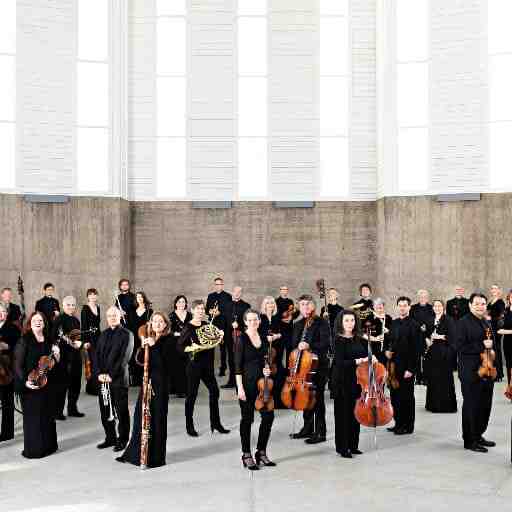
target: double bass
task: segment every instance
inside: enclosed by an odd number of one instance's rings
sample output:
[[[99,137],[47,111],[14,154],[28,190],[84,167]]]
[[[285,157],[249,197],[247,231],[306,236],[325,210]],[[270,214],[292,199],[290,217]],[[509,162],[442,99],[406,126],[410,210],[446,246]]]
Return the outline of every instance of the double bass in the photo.
[[[312,379],[318,365],[318,356],[309,350],[303,350],[296,348],[290,353],[288,365],[289,373],[283,386],[281,394],[281,400],[286,408],[301,411],[313,409],[316,402],[315,389]],[[301,342],[305,341],[308,329],[316,317],[312,315],[306,319],[301,339]]]
[[[371,323],[366,323],[366,329],[368,340],[368,360],[358,366],[356,371],[357,381],[361,388],[361,394],[356,403],[354,410],[355,417],[360,424],[369,427],[383,426],[388,424],[393,417],[393,408],[389,399],[385,394],[384,387],[386,376],[386,369],[383,364],[377,361],[373,362],[373,356],[370,339],[371,337]]]

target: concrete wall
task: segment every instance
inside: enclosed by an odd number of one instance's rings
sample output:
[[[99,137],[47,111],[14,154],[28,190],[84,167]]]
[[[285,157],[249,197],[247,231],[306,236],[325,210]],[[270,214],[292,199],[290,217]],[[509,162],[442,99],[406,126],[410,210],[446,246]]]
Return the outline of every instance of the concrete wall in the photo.
[[[112,289],[116,287],[120,275],[130,275],[131,237],[130,206],[128,202],[118,199],[76,198],[65,204],[45,204],[27,203],[22,196],[10,195],[0,195],[0,218],[2,222],[2,235],[0,239],[0,286],[9,286],[16,290],[18,272],[22,274],[25,284],[26,305],[28,310],[32,310],[35,302],[42,294],[42,285],[49,280],[56,285],[59,299],[71,293],[82,303],[85,299],[85,292],[88,287],[98,287],[103,303],[111,303]]]
[[[480,201],[440,203],[429,197],[384,198],[377,202],[378,229],[378,264],[377,273],[378,291],[391,300],[403,293],[413,296],[418,288],[425,288],[431,291],[433,297],[445,298],[453,296],[454,287],[459,284],[466,288],[467,293],[482,287],[486,292],[491,284],[497,284],[507,291],[512,287],[512,266],[509,261],[512,248],[512,235],[508,227],[512,221],[512,198],[510,194],[485,194]]]

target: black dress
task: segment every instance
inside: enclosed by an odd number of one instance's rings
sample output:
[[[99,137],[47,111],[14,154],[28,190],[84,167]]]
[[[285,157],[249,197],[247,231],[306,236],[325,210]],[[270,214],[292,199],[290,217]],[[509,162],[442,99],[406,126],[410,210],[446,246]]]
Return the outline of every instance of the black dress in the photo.
[[[142,325],[147,324],[153,313],[152,309],[146,309],[141,316],[138,314],[135,308],[132,308],[128,314],[128,329],[134,334],[134,349],[129,363],[130,385],[133,386],[140,386],[142,383],[142,370],[135,360],[135,356],[138,350],[141,346],[141,341],[138,335],[138,330]]]
[[[498,337],[502,338],[502,342],[505,359],[506,366],[507,370],[507,381],[509,384],[511,379],[512,363],[512,335],[509,334],[502,337],[499,334]],[[503,329],[508,330],[512,330],[512,312],[510,308],[507,308],[504,315],[503,320]]]
[[[191,313],[187,311],[184,323],[181,320],[175,310],[169,315],[170,323],[170,329],[172,341],[172,352],[170,378],[170,386],[169,390],[170,394],[186,395],[187,389],[186,366],[189,358],[186,356],[178,349],[177,344],[182,331],[186,324],[188,324],[192,318]]]
[[[167,421],[168,409],[168,385],[173,341],[171,335],[167,334],[158,339],[157,343],[150,349],[149,373],[153,394],[150,405],[151,417],[150,437],[148,451],[148,467],[158,467],[166,464]],[[142,417],[142,388],[141,388],[135,409],[131,436],[129,444],[121,457],[123,461],[139,466],[140,460]],[[137,359],[140,365],[144,358],[142,349],[138,352]]]
[[[100,326],[101,319],[100,308],[101,307],[97,306],[97,314],[94,314],[88,304],[87,304],[82,307],[81,316],[81,327],[82,331],[87,331],[91,329],[96,329],[95,333],[84,333],[82,336],[83,343],[90,343],[91,346],[88,352],[92,367],[92,373],[95,374],[94,366],[96,346],[101,333]],[[86,382],[86,393],[93,395],[98,395],[98,382],[92,377]]]
[[[246,396],[246,401],[239,400],[241,412],[240,432],[242,449],[242,453],[250,453],[251,426],[254,420],[255,401],[258,395],[258,381],[263,375],[263,370],[265,363],[265,357],[268,353],[269,348],[269,344],[265,337],[260,335],[261,341],[261,346],[257,349],[251,341],[248,335],[245,332],[240,335],[240,342],[235,348],[235,370],[237,375],[241,375],[243,386]],[[269,439],[274,418],[274,411],[269,411],[261,409],[260,413],[261,417],[257,446],[258,451],[265,452]]]
[[[337,336],[335,342],[334,358],[331,379],[331,390],[334,401],[335,431],[335,439],[336,451],[340,453],[349,450],[357,450],[359,443],[360,425],[356,419],[354,413],[355,404],[361,393],[361,388],[357,383],[356,370],[357,366],[355,360],[361,358],[368,357],[368,344],[366,340],[360,337],[352,338]]]
[[[435,329],[438,334],[446,336],[446,340],[432,340],[433,344],[428,348],[425,358],[425,375],[427,383],[426,402],[425,406],[426,410],[436,413],[450,413],[457,412],[457,404],[453,372],[456,366],[455,328],[454,321],[449,316],[443,315]]]
[[[497,370],[497,380],[502,380],[504,375],[503,370],[503,362],[501,340],[501,336],[497,335],[497,331],[500,329],[503,322],[503,317],[506,307],[504,302],[501,298],[492,303],[488,302],[487,309],[491,319],[491,325],[494,337],[496,357],[495,362],[495,366]]]
[[[43,458],[58,450],[55,416],[56,399],[55,386],[52,382],[52,370],[48,375],[48,382],[46,386],[37,390],[28,389],[25,385],[29,374],[36,367],[40,357],[51,353],[51,344],[46,340],[40,344],[31,332],[22,337],[16,347],[15,356],[16,388],[21,397],[23,412],[24,448],[22,455],[27,458]]]

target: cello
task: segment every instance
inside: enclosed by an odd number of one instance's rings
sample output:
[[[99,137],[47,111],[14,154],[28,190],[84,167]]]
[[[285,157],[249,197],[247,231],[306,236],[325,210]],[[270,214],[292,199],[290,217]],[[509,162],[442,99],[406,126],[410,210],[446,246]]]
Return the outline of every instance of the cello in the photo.
[[[283,386],[281,394],[281,400],[286,408],[298,411],[312,410],[316,402],[315,389],[312,379],[318,365],[318,356],[309,350],[303,350],[296,348],[290,353],[288,366],[289,374]],[[308,330],[316,317],[312,315],[306,319],[301,339],[301,343],[305,341]]]
[[[374,428],[378,426],[383,426],[388,424],[393,417],[393,408],[389,399],[385,394],[384,387],[386,376],[386,369],[384,365],[377,361],[370,363],[373,359],[373,355],[370,342],[371,334],[371,324],[367,321],[366,329],[368,340],[368,360],[358,366],[356,371],[357,381],[361,388],[361,394],[356,403],[354,410],[355,417],[361,425]]]

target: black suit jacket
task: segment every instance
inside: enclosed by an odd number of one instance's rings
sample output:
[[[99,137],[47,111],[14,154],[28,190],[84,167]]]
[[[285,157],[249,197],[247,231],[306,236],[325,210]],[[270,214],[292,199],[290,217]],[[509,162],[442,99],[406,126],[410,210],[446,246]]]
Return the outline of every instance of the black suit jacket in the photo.
[[[421,344],[420,341],[424,335],[420,330],[420,325],[409,316],[404,319],[397,318],[392,321],[390,331],[389,340],[385,340],[385,350],[391,350],[393,354],[392,362],[394,360],[396,367],[397,378],[402,379],[406,370],[414,374],[417,370],[418,348]]]
[[[328,369],[328,360],[327,355],[330,344],[329,323],[317,316],[308,329],[304,341],[308,343],[310,346],[311,351],[317,355],[319,359],[319,373],[325,376]],[[302,339],[305,323],[305,319],[303,318],[294,324],[293,336],[291,348],[295,350]]]
[[[132,333],[127,329],[121,326],[119,326],[114,329],[108,328],[102,332],[98,341],[95,354],[96,364],[92,366],[96,369],[95,380],[99,374],[108,374],[112,379],[111,385],[115,387],[129,387],[129,379],[128,364],[132,355],[134,344],[134,338]]]

